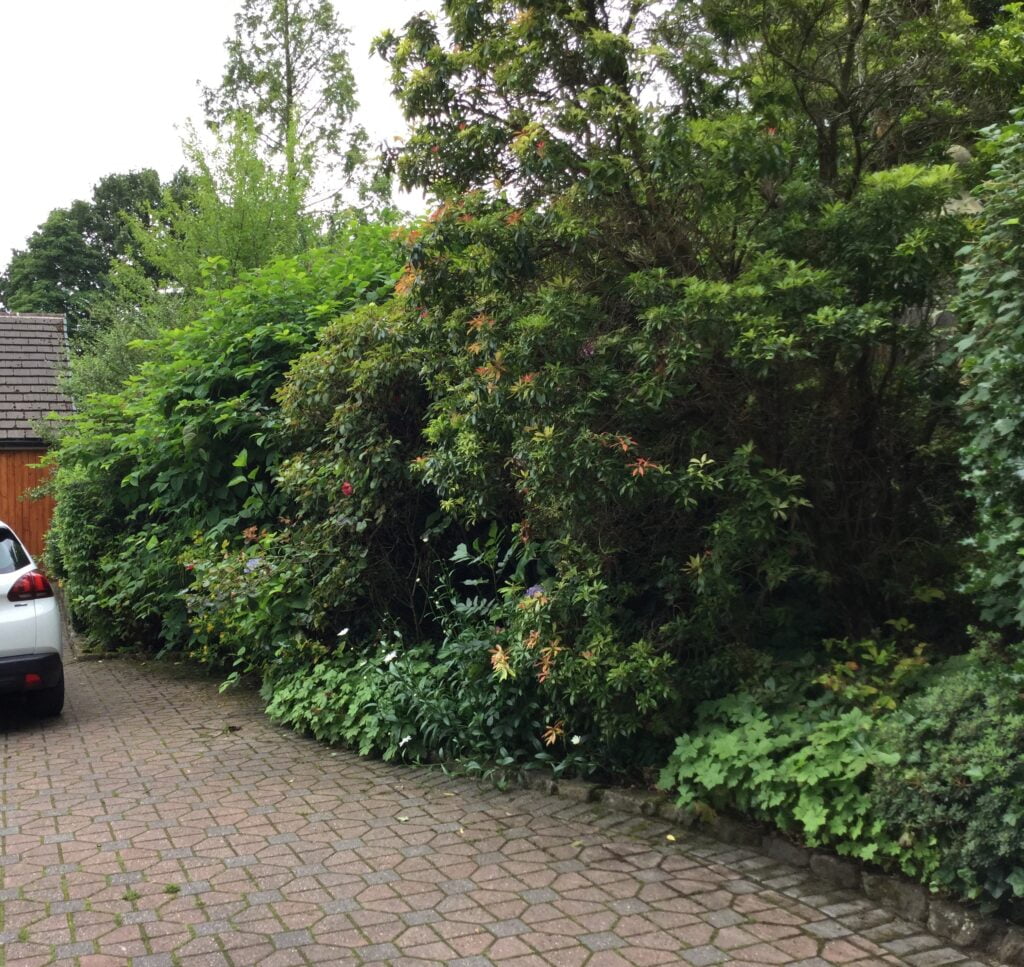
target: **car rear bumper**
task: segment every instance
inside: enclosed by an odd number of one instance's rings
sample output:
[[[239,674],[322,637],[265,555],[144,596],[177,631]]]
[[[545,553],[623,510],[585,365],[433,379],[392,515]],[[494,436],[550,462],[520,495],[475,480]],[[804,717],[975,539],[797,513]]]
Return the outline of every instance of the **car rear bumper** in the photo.
[[[58,685],[62,674],[62,660],[60,654],[53,652],[39,655],[17,655],[0,657],[0,694],[10,694],[36,691]]]

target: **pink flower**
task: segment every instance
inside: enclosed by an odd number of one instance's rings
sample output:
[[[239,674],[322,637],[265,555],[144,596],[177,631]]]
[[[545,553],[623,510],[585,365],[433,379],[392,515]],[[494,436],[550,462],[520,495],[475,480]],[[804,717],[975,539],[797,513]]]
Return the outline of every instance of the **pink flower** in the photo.
[[[342,494],[346,497],[351,496],[354,492],[354,487],[349,481],[345,481],[342,485],[341,490]]]

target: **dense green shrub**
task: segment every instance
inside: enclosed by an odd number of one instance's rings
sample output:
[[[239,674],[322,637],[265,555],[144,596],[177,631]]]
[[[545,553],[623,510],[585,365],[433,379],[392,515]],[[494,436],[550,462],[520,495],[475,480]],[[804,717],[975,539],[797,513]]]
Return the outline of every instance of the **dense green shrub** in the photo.
[[[395,276],[395,252],[386,227],[353,225],[347,244],[279,262],[248,275],[241,284],[216,295],[203,315],[155,337],[151,360],[116,393],[89,395],[68,425],[53,459],[57,466],[55,489],[60,507],[53,535],[73,609],[94,636],[107,644],[184,646],[189,633],[181,593],[190,581],[191,550],[197,534],[210,546],[242,542],[242,530],[276,520],[285,512],[273,479],[282,456],[275,437],[278,418],[272,398],[293,358],[312,345],[317,331],[331,318],[355,306],[387,297]]]
[[[411,760],[443,761],[458,760],[463,767],[476,768],[521,764],[546,753],[541,741],[543,718],[536,690],[529,681],[504,685],[493,677],[488,640],[466,634],[459,639],[447,641],[438,652],[430,645],[406,647],[399,634],[382,639],[376,648],[361,648],[359,657],[342,647],[312,667],[274,677],[264,690],[270,699],[267,710],[270,717],[330,742],[343,742],[365,754],[373,752],[389,759],[398,755]]]
[[[958,504],[952,380],[926,351],[934,335],[910,310],[921,290],[901,295],[902,278],[937,286],[961,237],[960,221],[940,212],[956,181],[950,169],[900,171],[870,178],[855,198],[814,217],[816,253],[805,247],[802,262],[767,252],[749,255],[728,278],[710,270],[690,275],[670,265],[637,271],[644,240],[614,238],[615,206],[588,217],[591,199],[571,193],[552,211],[532,213],[472,196],[449,202],[413,241],[417,265],[409,273],[405,311],[420,318],[418,358],[428,398],[424,444],[413,469],[439,496],[441,510],[467,526],[492,520],[542,546],[552,566],[552,595],[566,664],[593,648],[593,609],[600,607],[608,649],[645,651],[691,685],[702,681],[698,668],[734,648],[777,648],[867,629],[892,614],[914,610],[920,583],[951,590],[965,514]],[[721,213],[714,204],[721,146],[712,124],[701,124],[684,149],[667,149],[664,161],[686,172],[687,222],[712,223]],[[909,259],[907,267],[858,281],[846,257],[855,239],[861,257],[874,263]],[[707,692],[688,690],[692,702],[730,684],[709,671]],[[899,210],[902,230],[887,220]]]
[[[459,758],[471,765],[521,763],[544,753],[540,738],[544,727],[540,683],[529,673],[519,678],[501,663],[502,652],[493,644],[502,607],[493,592],[497,579],[523,571],[525,555],[504,549],[501,535],[494,529],[471,550],[460,544],[448,565],[435,568],[440,580],[431,597],[437,642],[407,644],[400,629],[380,627],[374,636],[346,626],[337,634],[332,651],[311,668],[305,667],[302,648],[292,649],[266,670],[265,693],[271,697],[268,715],[331,741],[344,741],[390,758],[400,752],[404,758],[450,761]]]
[[[262,676],[272,665],[279,665],[301,654],[304,668],[326,654],[326,648],[313,646],[303,634],[311,593],[310,577],[315,571],[308,558],[291,552],[287,531],[261,531],[254,523],[242,531],[240,542],[235,535],[221,539],[203,534],[179,558],[190,577],[182,593],[188,618],[187,656],[214,669],[230,671],[232,681],[251,672]]]
[[[1024,897],[1024,656],[1018,648],[1016,662],[984,648],[962,658],[952,659],[926,691],[910,700],[881,726],[879,741],[897,760],[875,770],[869,812],[886,826],[890,836],[889,860],[903,871],[935,888],[990,902]]]
[[[409,262],[394,301],[340,318],[323,330],[317,349],[297,359],[278,395],[282,460],[274,481],[289,521],[257,520],[274,550],[252,556],[232,545],[216,572],[238,596],[225,602],[205,592],[210,549],[197,553],[192,634],[205,655],[230,666],[239,658],[272,677],[295,656],[330,655],[337,628],[351,628],[344,655],[328,660],[347,675],[392,628],[439,656],[469,637],[482,643],[434,696],[452,696],[435,718],[465,723],[458,697],[473,694],[483,654],[490,657],[493,695],[537,705],[510,746],[529,751],[540,735],[558,755],[571,752],[573,736],[606,765],[657,765],[702,700],[723,695],[747,674],[752,658],[819,649],[822,638],[862,635],[894,612],[929,622],[920,591],[931,587],[955,614],[954,584],[968,515],[958,492],[955,379],[939,360],[926,302],[945,291],[964,220],[943,208],[960,186],[952,167],[904,167],[863,176],[857,192],[842,200],[812,188],[785,158],[794,148],[752,121],[732,116],[714,120],[645,122],[636,133],[653,164],[641,188],[670,236],[703,240],[704,256],[697,261],[636,226],[604,160],[595,161],[592,178],[531,209],[475,191],[452,197],[406,239]],[[457,552],[463,544],[478,558],[491,532],[526,562],[521,573],[485,573]],[[435,589],[472,580],[488,603],[486,621],[471,620]],[[299,722],[310,694],[299,688],[286,705]],[[728,220],[744,226],[746,244],[715,230]],[[765,199],[762,182],[771,176],[780,198]],[[451,743],[437,737],[423,746],[433,754]],[[639,733],[649,762],[634,754]]]
[[[409,710],[397,708],[392,693],[397,684],[422,677],[430,669],[429,650],[385,651],[392,644],[401,644],[399,639],[381,641],[375,651],[358,658],[340,646],[331,657],[319,661],[314,667],[275,676],[264,692],[270,700],[266,711],[271,718],[311,734],[319,740],[345,744],[365,755],[374,752],[390,759],[403,750],[414,730],[407,717]]]
[[[442,200],[431,217],[404,235],[406,266],[391,295],[394,253],[383,228],[359,228],[341,252],[315,253],[247,275],[198,321],[160,338],[154,357],[119,394],[92,400],[58,453],[65,504],[58,530],[73,598],[107,641],[154,635],[215,667],[260,675],[275,718],[379,754],[518,762],[540,755],[619,772],[663,763],[673,739],[698,721],[668,775],[694,798],[751,810],[805,836],[870,857],[888,845],[867,796],[873,767],[892,758],[877,744],[878,726],[920,664],[916,646],[870,646],[872,630],[897,613],[952,650],[971,605],[956,593],[972,511],[960,490],[960,373],[946,361],[950,331],[935,323],[954,286],[957,253],[973,227],[957,205],[970,171],[935,162],[984,110],[970,59],[992,50],[957,2],[923,16],[886,5],[852,21],[840,4],[824,4],[790,54],[789,9],[775,4],[762,24],[741,17],[741,4],[689,4],[616,22],[613,9],[543,0],[511,17],[509,7],[449,0],[447,31],[414,17],[402,38],[381,39],[414,130],[396,159],[401,173]],[[807,713],[723,697],[803,655],[796,696],[814,696]],[[797,60],[807,55],[833,80],[811,82]],[[921,99],[921,75],[944,94]],[[1001,30],[1012,37],[1021,20],[1012,10]],[[90,553],[72,547],[79,525]]]
[[[978,548],[979,562],[972,572],[971,589],[979,596],[985,618],[1001,624],[1024,625],[1024,346],[1024,112],[1013,123],[988,133],[998,159],[978,193],[983,205],[980,237],[963,251],[967,258],[961,276],[961,307],[969,332],[959,344],[966,387],[961,402],[971,436],[963,451],[967,478],[979,512]]]

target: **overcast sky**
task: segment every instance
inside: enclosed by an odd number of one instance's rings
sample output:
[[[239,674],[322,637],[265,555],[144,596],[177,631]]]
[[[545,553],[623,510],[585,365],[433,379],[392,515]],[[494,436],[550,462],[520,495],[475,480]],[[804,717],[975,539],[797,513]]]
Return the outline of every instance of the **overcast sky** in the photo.
[[[26,239],[54,208],[65,207],[77,198],[88,199],[96,182],[107,174],[154,167],[165,180],[181,165],[180,128],[187,119],[202,120],[198,80],[213,87],[219,81],[225,60],[223,42],[233,30],[233,17],[242,0],[0,0],[0,39],[3,45],[0,79],[2,89],[4,145],[0,150],[0,270],[8,263],[11,249],[24,247]],[[404,124],[390,93],[384,62],[367,54],[372,37],[387,27],[398,28],[417,10],[439,8],[439,0],[334,0],[340,22],[351,29],[349,54],[359,87],[360,118],[376,141],[403,132]]]

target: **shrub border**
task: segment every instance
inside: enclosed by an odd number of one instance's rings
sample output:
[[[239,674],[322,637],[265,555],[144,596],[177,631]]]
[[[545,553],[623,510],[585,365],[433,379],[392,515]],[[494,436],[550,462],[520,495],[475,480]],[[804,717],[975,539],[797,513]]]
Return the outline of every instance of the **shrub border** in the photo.
[[[775,859],[809,871],[831,885],[860,892],[879,906],[909,921],[923,926],[936,935],[962,948],[974,948],[1007,964],[1024,964],[1024,928],[1003,919],[984,914],[966,904],[931,893],[925,886],[900,876],[890,875],[859,861],[797,844],[764,824],[728,815],[719,815],[711,822],[698,825],[693,815],[677,806],[666,793],[614,787],[585,781],[559,779],[546,769],[523,771],[521,781],[525,788],[582,802],[599,803],[616,812],[655,817],[685,828],[696,828],[725,844],[753,848]]]

